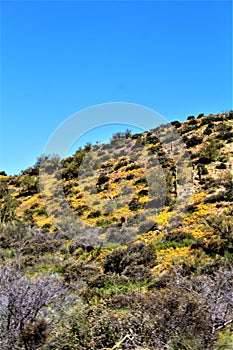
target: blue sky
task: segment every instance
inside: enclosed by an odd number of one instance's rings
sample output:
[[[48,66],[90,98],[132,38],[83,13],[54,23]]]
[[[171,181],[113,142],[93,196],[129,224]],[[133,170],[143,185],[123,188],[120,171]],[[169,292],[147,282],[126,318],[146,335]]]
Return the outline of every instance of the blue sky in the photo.
[[[157,111],[169,120],[184,120],[189,115],[216,113],[226,110],[232,109],[232,5],[230,1],[110,1],[57,1],[1,1],[1,149],[0,170],[4,170],[9,174],[19,173],[23,169],[35,163],[37,156],[41,155],[48,140],[54,131],[65,119],[82,109],[97,104],[109,102],[129,102],[143,105]],[[101,139],[102,133],[90,136],[97,140]]]

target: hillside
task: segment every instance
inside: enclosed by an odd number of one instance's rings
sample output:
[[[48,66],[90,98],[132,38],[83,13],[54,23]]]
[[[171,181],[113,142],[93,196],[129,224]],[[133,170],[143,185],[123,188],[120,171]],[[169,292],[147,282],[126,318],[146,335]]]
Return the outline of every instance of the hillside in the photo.
[[[3,170],[0,174],[0,286],[0,344],[2,349],[169,349],[173,350],[190,349],[233,349],[233,267],[233,224],[232,213],[233,183],[233,111],[216,115],[189,116],[186,122],[176,122],[133,136],[130,131],[114,134],[109,144],[87,145],[68,158],[61,160],[53,156],[41,156],[36,164],[16,176],[7,176]]]

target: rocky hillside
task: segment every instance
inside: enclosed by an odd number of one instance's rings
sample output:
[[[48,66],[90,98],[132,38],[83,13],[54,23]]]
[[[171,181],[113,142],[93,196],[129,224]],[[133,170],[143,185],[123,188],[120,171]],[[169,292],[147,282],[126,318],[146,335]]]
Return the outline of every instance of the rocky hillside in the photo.
[[[233,195],[233,112],[206,116],[201,114],[196,118],[192,115],[183,123],[176,121],[140,134],[132,135],[130,131],[114,134],[109,144],[87,145],[65,160],[50,156],[40,157],[35,165],[25,170],[19,176],[7,176],[3,170],[0,174],[0,259],[1,263],[0,282],[0,327],[2,331],[0,343],[3,349],[194,349],[233,349],[232,327],[233,323],[233,280],[232,276],[233,236],[232,201]]]

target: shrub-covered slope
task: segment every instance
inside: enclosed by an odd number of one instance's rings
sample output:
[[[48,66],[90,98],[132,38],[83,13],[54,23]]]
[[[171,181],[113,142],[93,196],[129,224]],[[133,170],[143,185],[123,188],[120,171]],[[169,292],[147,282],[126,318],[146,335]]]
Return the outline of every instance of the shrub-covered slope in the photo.
[[[0,344],[3,349],[204,349],[233,349],[232,325],[233,321],[233,279],[232,275],[233,237],[232,203],[233,193],[232,169],[233,165],[233,112],[216,115],[190,117],[183,123],[176,121],[141,134],[133,135],[128,131],[114,135],[110,143],[101,145],[87,145],[73,156],[62,161],[54,157],[41,157],[33,167],[27,169],[17,176],[8,176],[2,171],[0,177],[0,256],[1,262],[0,285]],[[34,299],[35,289],[38,294]]]

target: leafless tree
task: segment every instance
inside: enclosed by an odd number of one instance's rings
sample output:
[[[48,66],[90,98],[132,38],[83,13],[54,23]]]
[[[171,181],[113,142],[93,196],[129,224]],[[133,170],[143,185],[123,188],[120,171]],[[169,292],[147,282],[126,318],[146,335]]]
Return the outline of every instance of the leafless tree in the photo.
[[[0,268],[0,349],[13,350],[21,349],[30,350],[37,349],[42,345],[46,338],[48,329],[48,324],[43,318],[41,311],[47,306],[64,296],[66,291],[62,284],[55,277],[51,276],[33,278],[29,278],[23,275],[22,271],[17,267],[9,264]]]
[[[200,291],[210,310],[211,315],[212,327],[212,332],[214,335],[216,331],[222,329],[227,325],[233,322],[233,266],[226,268],[222,268],[211,276],[206,275],[199,277],[198,281],[200,286]]]
[[[192,294],[203,301],[204,305],[208,308],[210,315],[211,324],[212,330],[212,339],[215,339],[219,330],[224,329],[228,325],[233,323],[233,266],[229,264],[226,266],[222,266],[208,274],[206,273],[194,277],[189,280],[187,278],[183,278],[179,273],[176,273],[176,282],[179,286]]]

